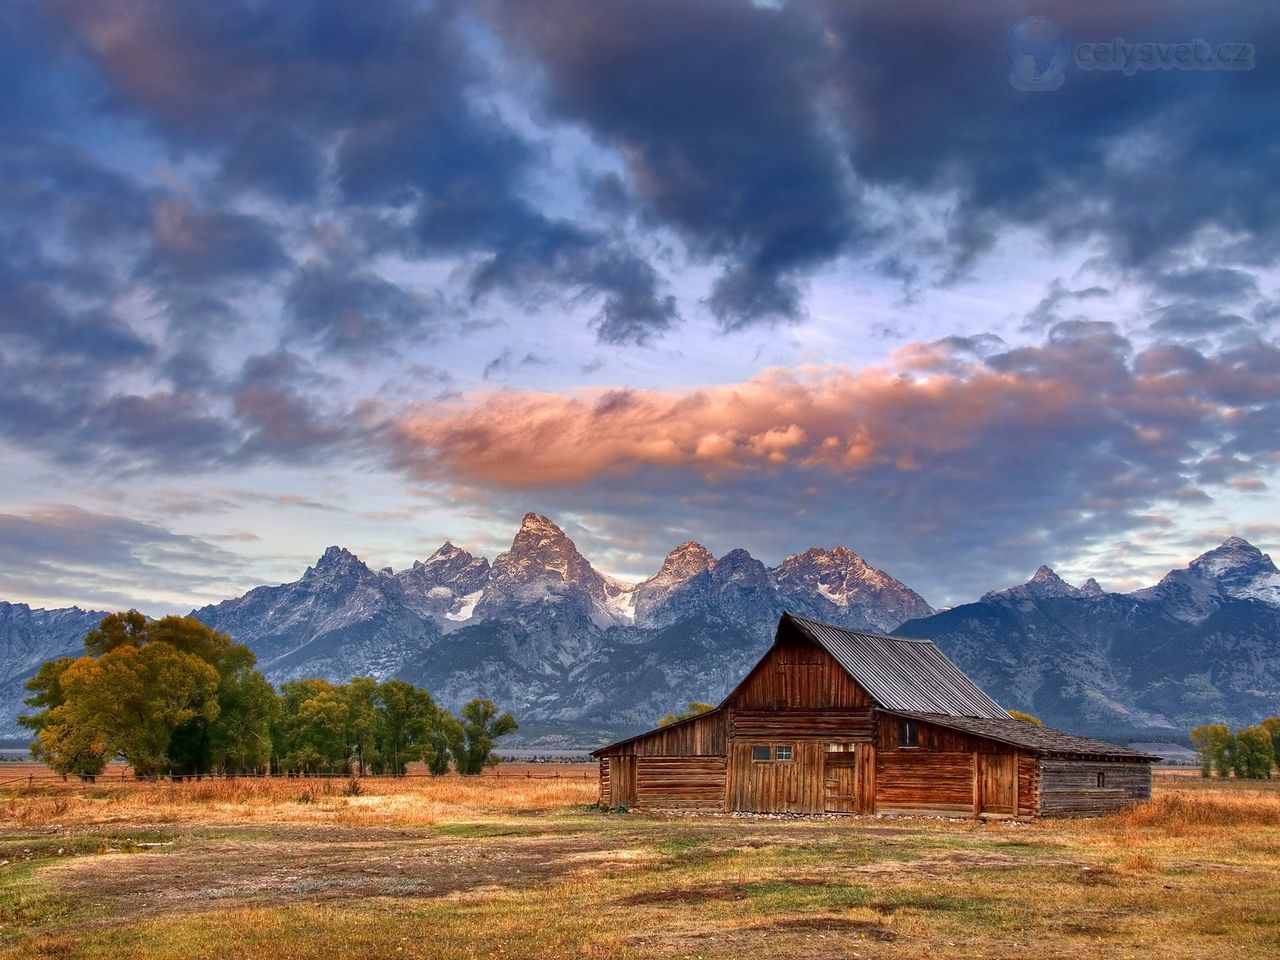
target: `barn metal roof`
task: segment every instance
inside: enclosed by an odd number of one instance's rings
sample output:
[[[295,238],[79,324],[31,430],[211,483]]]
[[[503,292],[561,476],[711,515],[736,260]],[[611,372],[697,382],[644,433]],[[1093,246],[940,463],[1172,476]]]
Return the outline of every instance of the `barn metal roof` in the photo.
[[[1046,755],[1071,756],[1088,756],[1145,761],[1157,761],[1158,757],[1105,741],[1088,738],[1010,718],[996,719],[965,717],[894,710],[895,715],[923,721]]]
[[[1007,720],[1009,715],[970,679],[929,640],[864,633],[821,623],[784,612],[779,628],[788,621],[833,656],[870,695],[877,704],[886,710]]]

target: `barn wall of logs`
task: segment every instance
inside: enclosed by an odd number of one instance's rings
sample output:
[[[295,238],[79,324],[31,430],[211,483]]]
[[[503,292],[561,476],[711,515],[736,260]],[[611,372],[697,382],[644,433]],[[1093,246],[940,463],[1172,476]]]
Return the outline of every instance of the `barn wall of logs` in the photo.
[[[678,757],[638,756],[636,762],[636,806],[641,807],[719,811],[724,809],[726,794],[726,759],[722,757]]]
[[[1044,759],[1039,762],[1040,782],[1040,814],[1052,816],[1094,816],[1126,808],[1151,797],[1151,768],[1149,764],[1118,761],[1055,760]]]
[[[726,734],[727,720],[726,711],[718,709],[708,713],[658,729],[641,737],[631,739],[608,750],[608,755],[663,756],[724,756],[726,752]]]
[[[955,752],[933,751],[925,753],[886,752],[876,751],[876,810],[882,813],[904,812],[911,813],[926,811],[954,816],[972,816],[974,812],[974,781],[975,761],[973,752]]]

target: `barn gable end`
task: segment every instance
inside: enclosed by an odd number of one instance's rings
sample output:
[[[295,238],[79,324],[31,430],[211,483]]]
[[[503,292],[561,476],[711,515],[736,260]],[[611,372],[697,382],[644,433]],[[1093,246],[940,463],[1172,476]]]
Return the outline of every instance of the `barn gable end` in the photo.
[[[718,707],[709,712],[599,748],[601,801],[606,806],[787,813],[891,813],[997,817],[1097,814],[1150,797],[1150,757],[1121,747],[1015,721],[929,641],[854,632],[784,613],[770,649]]]

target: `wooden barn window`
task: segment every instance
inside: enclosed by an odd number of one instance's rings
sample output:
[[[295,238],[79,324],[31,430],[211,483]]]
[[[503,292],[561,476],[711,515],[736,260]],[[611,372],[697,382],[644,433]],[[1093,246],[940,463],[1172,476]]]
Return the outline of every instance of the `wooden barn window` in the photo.
[[[900,720],[898,723],[898,746],[901,748],[919,748],[919,726],[917,722],[908,720]]]
[[[788,744],[778,744],[775,748],[775,759],[778,761],[790,761],[792,758],[792,745]]]
[[[1096,773],[1096,784],[1097,788],[1105,788],[1105,781],[1106,773],[1100,771]]]
[[[752,760],[758,762],[767,762],[772,760],[771,748],[767,745],[759,746],[752,746]]]

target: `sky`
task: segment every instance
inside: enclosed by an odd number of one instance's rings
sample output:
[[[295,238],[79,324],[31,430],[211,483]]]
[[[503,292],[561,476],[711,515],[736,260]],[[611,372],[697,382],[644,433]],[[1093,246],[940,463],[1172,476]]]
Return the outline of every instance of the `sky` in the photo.
[[[1232,534],[1279,547],[1280,414],[1280,5],[1269,2],[983,3],[702,0],[361,0],[9,0],[0,11],[0,600],[175,613],[296,577],[332,543],[377,566],[406,567],[449,540],[492,558],[507,546],[525,511],[551,516],[603,573],[641,580],[686,538],[720,553],[742,546],[770,565],[811,546],[846,545],[942,606],[1026,579],[1040,564],[1123,591],[1147,584]],[[1140,69],[1097,69],[1099,45],[1143,43]],[[1170,45],[1195,41],[1216,58],[1190,70]]]

